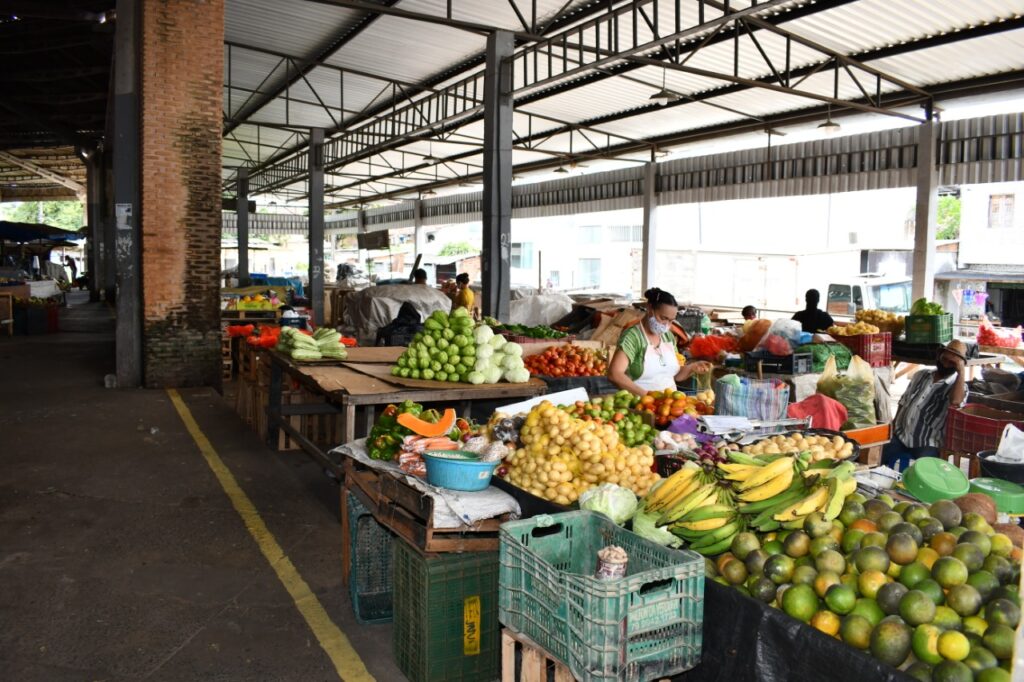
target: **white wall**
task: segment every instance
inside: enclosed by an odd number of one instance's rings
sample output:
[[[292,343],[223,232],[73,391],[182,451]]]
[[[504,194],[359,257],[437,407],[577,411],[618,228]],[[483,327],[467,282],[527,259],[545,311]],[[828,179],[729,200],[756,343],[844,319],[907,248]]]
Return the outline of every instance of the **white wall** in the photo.
[[[961,190],[961,215],[959,267],[964,268],[972,264],[1011,265],[1024,266],[1024,182],[1011,183],[997,183],[963,186]],[[990,199],[992,195],[1014,195],[1014,215],[1011,228],[1001,228],[989,227]]]

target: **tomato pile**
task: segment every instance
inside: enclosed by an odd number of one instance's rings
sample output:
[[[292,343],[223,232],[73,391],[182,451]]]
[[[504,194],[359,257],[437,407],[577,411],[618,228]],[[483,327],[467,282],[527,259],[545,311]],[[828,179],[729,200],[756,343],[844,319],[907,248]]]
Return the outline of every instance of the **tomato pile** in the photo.
[[[655,416],[655,424],[660,427],[666,426],[677,417],[687,413],[693,416],[700,416],[714,413],[713,404],[714,397],[712,391],[705,391],[695,396],[688,396],[682,392],[667,390],[662,392],[658,391],[650,392],[639,401],[638,410],[650,412]]]
[[[570,377],[601,376],[605,374],[607,369],[607,359],[604,353],[594,349],[584,348],[571,343],[551,347],[541,353],[524,358],[524,364],[531,374],[537,376]]]

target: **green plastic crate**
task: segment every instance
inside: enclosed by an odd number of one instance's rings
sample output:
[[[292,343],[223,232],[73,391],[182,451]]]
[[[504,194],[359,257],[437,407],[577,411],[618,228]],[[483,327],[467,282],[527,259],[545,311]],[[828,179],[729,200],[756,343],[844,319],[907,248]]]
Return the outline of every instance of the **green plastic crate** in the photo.
[[[460,681],[469,682],[496,680],[500,677],[500,630],[498,620],[498,552],[441,554],[425,557],[399,538],[393,544],[394,606],[393,649],[398,666],[410,682]]]
[[[584,511],[544,516],[503,524],[500,533],[501,562],[499,616],[504,625],[529,637],[568,666],[578,680],[641,682],[681,673],[698,665],[701,656],[704,592],[704,559],[695,552],[666,549],[616,525],[603,515]],[[611,545],[621,546],[628,553],[627,577],[604,582],[593,577],[599,549]]]
[[[363,625],[391,622],[393,613],[392,546],[395,537],[386,528],[377,522],[369,511],[361,504],[356,495],[350,492],[347,497],[350,538],[350,559],[349,588],[353,611],[357,621]]]
[[[905,318],[905,326],[906,342],[912,344],[945,344],[953,339],[953,324],[951,312],[941,315],[928,315],[920,316],[910,315]]]

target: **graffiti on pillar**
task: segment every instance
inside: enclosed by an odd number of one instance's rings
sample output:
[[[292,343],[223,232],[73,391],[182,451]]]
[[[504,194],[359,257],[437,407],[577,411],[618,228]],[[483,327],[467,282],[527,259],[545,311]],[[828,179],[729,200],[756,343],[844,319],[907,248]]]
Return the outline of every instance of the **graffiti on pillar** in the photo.
[[[132,252],[133,248],[133,240],[130,232],[119,234],[116,239],[115,246],[116,261],[118,262],[121,270],[127,272],[132,270],[133,264]]]

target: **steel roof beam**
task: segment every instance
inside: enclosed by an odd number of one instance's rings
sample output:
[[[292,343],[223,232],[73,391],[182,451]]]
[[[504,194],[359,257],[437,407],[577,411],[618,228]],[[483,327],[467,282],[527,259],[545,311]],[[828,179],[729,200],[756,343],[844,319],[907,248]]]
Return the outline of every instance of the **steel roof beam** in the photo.
[[[52,183],[64,186],[74,191],[80,198],[84,200],[86,188],[81,184],[29,160],[16,156],[5,151],[0,151],[0,160],[20,167]]]
[[[381,4],[374,6],[374,10],[357,21],[355,25],[349,27],[342,33],[336,36],[327,44],[306,58],[294,75],[286,76],[285,80],[264,96],[245,107],[225,126],[224,134],[231,132],[241,123],[235,120],[243,121],[261,109],[297,83],[300,79],[314,68],[320,65],[374,23],[380,15],[380,10],[395,4],[400,0],[381,0]]]

